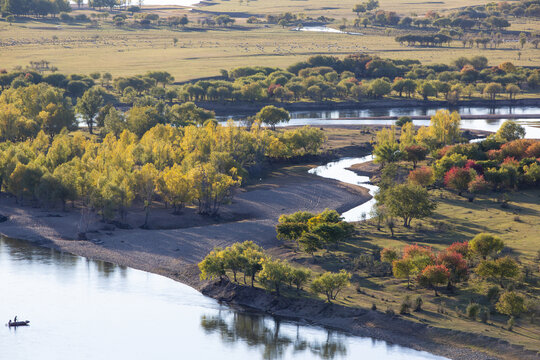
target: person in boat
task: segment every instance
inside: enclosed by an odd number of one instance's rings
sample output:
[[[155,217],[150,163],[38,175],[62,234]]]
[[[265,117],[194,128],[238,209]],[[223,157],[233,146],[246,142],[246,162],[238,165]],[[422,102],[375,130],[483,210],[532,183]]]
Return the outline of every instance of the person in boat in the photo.
[[[17,315],[16,317],[15,315],[14,320],[13,322],[16,323],[17,321]]]

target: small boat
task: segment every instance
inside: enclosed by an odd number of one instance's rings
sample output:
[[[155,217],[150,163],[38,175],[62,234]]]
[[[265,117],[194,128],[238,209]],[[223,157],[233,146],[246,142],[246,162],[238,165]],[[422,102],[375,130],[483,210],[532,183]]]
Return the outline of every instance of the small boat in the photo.
[[[20,321],[14,322],[10,321],[8,324],[9,327],[27,326],[29,326],[30,321]]]

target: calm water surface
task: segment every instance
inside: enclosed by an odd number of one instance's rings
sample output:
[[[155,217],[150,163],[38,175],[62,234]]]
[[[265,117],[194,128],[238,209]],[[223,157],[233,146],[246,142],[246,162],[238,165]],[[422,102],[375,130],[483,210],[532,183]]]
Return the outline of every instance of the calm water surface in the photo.
[[[291,120],[287,123],[283,123],[277,126],[301,126],[308,125],[315,126],[338,125],[391,125],[396,122],[393,120],[362,120],[348,119],[346,118],[365,117],[392,116],[409,116],[434,115],[436,111],[444,108],[399,108],[381,109],[360,109],[317,111],[296,111],[290,112]],[[457,110],[460,114],[465,115],[500,114],[540,114],[540,107],[521,107],[517,108],[511,107],[490,108],[486,107],[460,107],[452,110]],[[484,119],[462,120],[461,123],[462,128],[495,132],[506,119]],[[514,119],[524,127],[528,138],[540,138],[540,115],[538,119]],[[429,120],[415,120],[412,122],[416,125],[426,126],[429,125]],[[245,116],[230,116],[234,120],[240,121]],[[221,122],[225,122],[228,117],[217,117]]]
[[[0,318],[2,325],[14,316],[31,321],[31,326],[16,329],[0,326],[1,359],[38,359],[42,360],[87,359],[232,359],[239,360],[272,359],[444,359],[439,357],[367,338],[351,337],[344,334],[258,315],[236,312],[184,285],[164,277],[136,270],[38,247],[24,241],[0,238]]]

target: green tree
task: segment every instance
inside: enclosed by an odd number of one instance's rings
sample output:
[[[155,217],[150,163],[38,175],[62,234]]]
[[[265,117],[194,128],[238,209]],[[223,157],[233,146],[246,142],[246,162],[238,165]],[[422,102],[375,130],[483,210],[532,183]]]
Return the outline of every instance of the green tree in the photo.
[[[350,286],[350,282],[351,274],[342,269],[339,273],[326,272],[321,275],[312,281],[311,287],[314,292],[323,294],[326,296],[329,303],[335,300],[340,291]]]
[[[262,269],[262,264],[266,258],[262,248],[251,241],[245,241],[242,245],[242,251],[243,261],[242,270],[245,276],[250,276],[251,280],[251,287],[254,287],[254,283],[255,277]]]
[[[383,166],[387,163],[397,162],[402,159],[403,155],[400,149],[400,146],[397,141],[395,137],[395,127],[389,128],[384,128],[377,132],[376,137],[376,144],[374,147],[373,156],[374,154],[374,162],[379,163]]]
[[[526,310],[524,298],[518,294],[513,291],[509,291],[502,294],[499,300],[495,306],[498,312],[511,316],[518,316]]]
[[[222,252],[221,248],[216,248],[210,252],[198,265],[201,272],[200,276],[201,280],[212,279],[219,277],[221,281],[226,275],[225,267],[225,263]]]
[[[372,97],[377,99],[389,94],[391,92],[392,88],[392,84],[384,79],[379,78],[370,82],[368,86],[368,91],[369,93]]]
[[[410,278],[414,271],[414,265],[410,258],[402,259],[397,259],[392,262],[392,270],[394,277],[399,278],[407,278],[407,288],[410,289]]]
[[[88,127],[90,134],[93,134],[94,118],[98,113],[102,106],[104,101],[101,90],[97,88],[92,88],[85,91],[82,97],[78,99],[76,109],[83,117]]]
[[[127,118],[126,123],[129,130],[134,133],[140,137],[144,135],[150,129],[160,123],[162,119],[156,107],[150,106],[133,106],[127,113]]]
[[[499,253],[504,247],[504,242],[499,238],[491,234],[485,233],[478,233],[469,243],[469,248],[471,252],[481,256],[484,260],[490,255]]]
[[[411,221],[413,219],[419,219],[431,215],[436,206],[434,202],[429,199],[429,195],[426,189],[419,185],[407,183],[403,184],[397,185],[386,190],[378,197],[381,198],[387,210],[391,215],[399,217],[403,219],[403,225],[406,227],[410,227]]]
[[[485,88],[484,89],[484,93],[488,95],[489,95],[490,100],[495,100],[496,96],[501,93],[503,92],[503,87],[498,83],[493,82],[488,84],[487,84]]]
[[[504,281],[509,278],[515,278],[519,276],[520,272],[519,266],[516,261],[509,257],[504,257],[494,260],[484,260],[480,263],[476,269],[476,273],[481,276],[485,278],[496,278],[498,281],[500,286],[504,289]]]
[[[297,291],[298,291],[302,290],[303,286],[308,282],[312,275],[311,270],[304,268],[292,268],[289,275],[290,279],[290,282],[296,286]]]
[[[270,105],[262,108],[256,115],[256,119],[260,120],[261,122],[271,126],[272,130],[275,130],[276,125],[282,122],[288,122],[290,119],[290,115],[285,109],[276,107],[272,105]]]
[[[304,232],[300,237],[298,241],[303,251],[309,254],[314,258],[314,253],[322,247],[323,239],[322,241],[321,237],[313,233],[308,232]]]
[[[526,132],[524,128],[513,120],[506,120],[501,126],[497,132],[496,135],[497,138],[505,142],[508,142],[524,138]]]
[[[127,127],[125,119],[123,115],[113,107],[111,107],[108,112],[105,116],[104,121],[104,129],[105,133],[111,133],[118,137]]]
[[[259,278],[263,284],[269,288],[273,288],[278,296],[280,295],[280,290],[282,286],[287,282],[291,269],[289,265],[285,262],[281,260],[274,260],[269,258],[262,261],[262,269],[259,274]]]
[[[149,77],[155,80],[157,84],[161,83],[164,89],[167,84],[173,83],[172,82],[174,81],[174,77],[169,73],[165,71],[149,71],[145,76]]]
[[[154,197],[156,189],[156,183],[158,176],[158,172],[155,167],[152,163],[148,163],[138,169],[134,172],[136,186],[139,197],[143,200],[144,204],[145,214],[145,221],[142,227],[144,228],[148,228],[148,223],[150,211]]]
[[[353,8],[354,9],[351,11],[355,12],[358,17],[360,13],[363,13],[367,11],[365,4],[356,4]]]

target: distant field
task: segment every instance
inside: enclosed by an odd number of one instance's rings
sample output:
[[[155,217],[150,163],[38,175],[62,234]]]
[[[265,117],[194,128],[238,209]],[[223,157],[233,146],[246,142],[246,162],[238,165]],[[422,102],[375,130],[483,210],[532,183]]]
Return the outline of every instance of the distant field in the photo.
[[[204,10],[224,12],[242,12],[252,14],[275,14],[285,12],[302,13],[308,16],[321,15],[338,19],[342,17],[353,17],[352,9],[354,5],[362,2],[362,0],[349,0],[339,1],[317,0],[258,0],[252,1],[226,0],[217,0],[210,3],[216,5],[204,6]],[[459,0],[437,1],[407,0],[378,0],[382,9],[395,11],[401,14],[407,14],[416,13],[420,15],[430,10],[441,11],[462,7],[484,4],[488,2],[484,0]]]
[[[454,41],[454,48],[421,48],[401,46],[394,41],[395,36],[402,33],[395,29],[371,28],[356,30],[366,34],[361,36],[355,35],[293,31],[274,25],[249,25],[244,22],[249,14],[263,14],[287,11],[314,17],[322,15],[334,17],[337,23],[342,23],[342,17],[346,17],[348,22],[355,17],[351,9],[356,0],[337,4],[319,0],[296,1],[287,0],[242,2],[234,1],[219,1],[216,5],[200,7],[201,12],[189,13],[191,23],[187,30],[172,30],[168,28],[148,29],[119,29],[106,22],[101,28],[91,29],[83,25],[68,25],[51,20],[45,21],[26,20],[17,22],[10,26],[6,21],[0,21],[0,68],[11,69],[18,65],[27,66],[31,60],[48,60],[62,72],[72,73],[110,72],[115,76],[139,74],[153,69],[169,71],[179,81],[202,77],[219,75],[219,70],[249,65],[277,66],[282,68],[313,55],[322,54],[343,56],[360,52],[374,53],[382,57],[418,59],[426,63],[443,62],[447,63],[460,56],[486,55],[494,66],[506,60],[516,64],[534,66],[540,64],[540,51],[527,44],[524,50],[518,50],[517,42],[504,43],[501,49],[493,50],[462,48],[460,43]],[[444,2],[399,1],[381,0],[381,7],[403,13],[414,12],[420,13],[433,9],[448,9],[485,2],[455,0]],[[206,12],[232,12],[239,25],[232,29],[199,29],[196,19],[212,15]],[[188,13],[186,9],[175,7],[151,7],[148,11],[159,13],[161,17]],[[524,21],[514,24],[512,29],[519,31],[531,31],[540,27],[540,21]],[[178,38],[177,46],[173,45],[173,38]],[[518,61],[518,51],[522,56]]]

